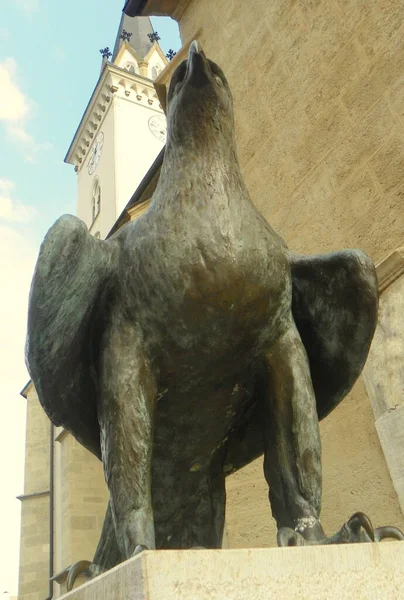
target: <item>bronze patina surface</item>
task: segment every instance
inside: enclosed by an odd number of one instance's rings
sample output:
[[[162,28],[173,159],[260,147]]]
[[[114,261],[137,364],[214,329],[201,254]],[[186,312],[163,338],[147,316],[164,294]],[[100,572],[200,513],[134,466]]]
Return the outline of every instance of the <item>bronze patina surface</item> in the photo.
[[[92,566],[83,561],[69,571],[69,587],[80,569],[95,575],[145,548],[221,547],[225,512],[225,477],[264,453],[264,470],[280,545],[366,541],[400,533],[393,528],[373,531],[368,517],[358,512],[331,538],[326,537],[320,524],[321,490],[321,448],[318,424],[346,395],[363,369],[377,320],[378,295],[374,264],[362,251],[347,250],[322,256],[296,256],[255,208],[245,187],[236,152],[231,92],[221,69],[193,42],[188,59],[175,70],[168,95],[168,139],[160,178],[148,212],[135,222],[128,223],[106,242],[93,238],[79,219],[65,215],[50,229],[42,245],[31,290],[26,361],[42,405],[55,425],[62,425],[102,461],[111,497],[102,534]]]

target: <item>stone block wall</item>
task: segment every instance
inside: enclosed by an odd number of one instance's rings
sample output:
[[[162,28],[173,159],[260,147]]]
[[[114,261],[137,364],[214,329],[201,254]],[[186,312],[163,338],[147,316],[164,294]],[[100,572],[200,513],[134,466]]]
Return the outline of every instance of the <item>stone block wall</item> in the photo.
[[[384,290],[380,300],[379,313],[379,322],[377,327],[368,360],[364,370],[364,377],[366,386],[372,406],[377,431],[394,486],[402,511],[404,512],[404,401],[403,393],[404,385],[404,366],[403,362],[404,334],[403,312],[404,308],[404,248],[400,248],[388,256],[381,266],[380,283]]]
[[[184,42],[200,29],[199,38],[208,56],[221,65],[233,91],[240,163],[252,198],[263,214],[282,235],[295,251],[308,253],[325,252],[343,247],[362,247],[377,262],[402,242],[402,206],[404,153],[403,130],[404,69],[403,0],[272,0],[257,0],[247,3],[242,0],[191,0],[179,21]]]
[[[19,594],[18,598],[21,600],[42,600],[48,596],[49,558],[49,495],[36,498],[28,498],[22,501],[21,528],[20,568],[19,583]]]
[[[73,436],[59,428],[55,450],[55,570],[56,574],[79,560],[92,560],[100,536],[108,499],[108,492],[104,479],[103,471],[101,462],[77,442]],[[58,595],[64,590],[63,585],[58,591]]]
[[[20,498],[22,504],[21,521],[21,536],[19,578],[19,600],[42,600],[48,596],[49,558],[49,462],[50,422],[39,403],[35,390],[31,384],[27,392],[27,413],[25,475],[24,493]]]

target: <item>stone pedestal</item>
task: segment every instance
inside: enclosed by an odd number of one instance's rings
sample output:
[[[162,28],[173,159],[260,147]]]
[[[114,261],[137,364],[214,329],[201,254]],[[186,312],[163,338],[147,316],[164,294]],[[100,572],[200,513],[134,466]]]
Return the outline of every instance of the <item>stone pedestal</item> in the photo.
[[[349,600],[404,600],[404,542],[386,542],[377,544],[366,544],[285,548],[224,550],[156,551],[145,552],[63,596],[67,600],[213,600]]]

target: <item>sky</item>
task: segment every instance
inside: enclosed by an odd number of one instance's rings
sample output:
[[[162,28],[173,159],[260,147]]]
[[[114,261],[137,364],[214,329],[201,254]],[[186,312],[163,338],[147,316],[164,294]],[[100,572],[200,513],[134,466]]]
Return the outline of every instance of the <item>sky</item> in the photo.
[[[0,297],[0,482],[0,598],[8,599],[8,593],[17,595],[21,503],[15,497],[23,493],[25,424],[26,401],[18,394],[29,379],[24,363],[24,349],[29,288],[40,244],[48,229],[61,214],[76,212],[76,176],[72,166],[64,164],[63,160],[100,73],[101,61],[99,50],[107,46],[113,49],[124,0],[70,0],[66,2],[51,0],[0,0]],[[169,18],[152,18],[153,26],[161,37],[160,44],[164,52],[180,47],[177,24]]]

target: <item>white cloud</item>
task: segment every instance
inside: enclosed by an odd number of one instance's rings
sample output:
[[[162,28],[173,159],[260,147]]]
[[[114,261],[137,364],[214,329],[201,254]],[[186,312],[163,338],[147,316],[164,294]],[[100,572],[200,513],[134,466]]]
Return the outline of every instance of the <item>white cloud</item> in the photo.
[[[17,68],[16,61],[12,58],[6,58],[0,65],[0,87],[1,91],[0,102],[0,120],[14,123],[24,121],[28,116],[30,109],[28,100],[20,90],[15,79]]]
[[[45,143],[38,143],[31,134],[26,131],[26,121],[30,116],[32,109],[32,104],[28,97],[21,90],[17,81],[17,62],[12,58],[6,58],[0,65],[0,121],[3,121],[9,139],[20,148],[24,154],[25,160],[32,163],[36,162],[36,157],[40,151],[51,149],[51,144]]]
[[[15,2],[18,8],[22,10],[26,15],[30,15],[37,11],[39,7],[39,0],[15,0]]]
[[[7,125],[6,129],[9,139],[14,143],[18,145],[23,152],[25,161],[32,163],[35,163],[39,152],[51,149],[52,145],[49,143],[38,143],[22,126]]]
[[[19,392],[29,379],[24,362],[24,348],[26,329],[26,321],[29,287],[38,250],[26,237],[9,226],[0,225],[0,271],[1,275],[0,290],[0,416],[0,470],[2,482],[2,491],[0,495],[0,529],[4,543],[0,545],[0,592],[7,590],[15,594],[17,579],[19,538],[20,534],[19,527],[21,504],[15,497],[23,492],[25,422],[26,402],[19,396]],[[12,182],[2,180],[3,189],[12,189]]]
[[[12,194],[14,190],[15,186],[13,182],[9,180],[4,179],[0,181],[0,222],[4,221],[18,223],[26,223],[30,221],[34,213],[34,208],[23,205],[22,203],[16,202],[12,199]]]
[[[14,182],[10,180],[6,179],[0,179],[0,193],[5,193],[9,194],[10,193],[14,190],[15,186]]]
[[[34,138],[29,134],[20,126],[15,126],[9,125],[8,130],[9,135],[17,140],[22,142],[26,144],[31,144],[35,143]]]

